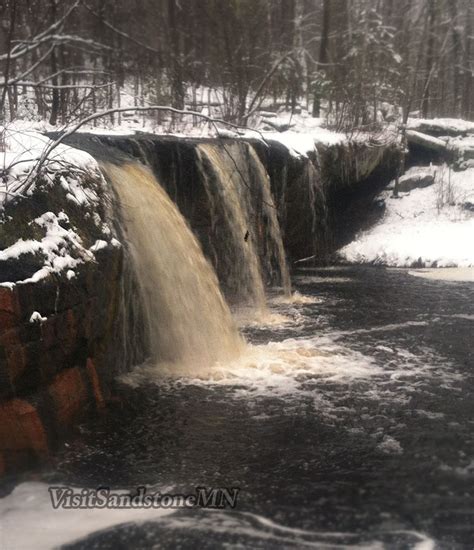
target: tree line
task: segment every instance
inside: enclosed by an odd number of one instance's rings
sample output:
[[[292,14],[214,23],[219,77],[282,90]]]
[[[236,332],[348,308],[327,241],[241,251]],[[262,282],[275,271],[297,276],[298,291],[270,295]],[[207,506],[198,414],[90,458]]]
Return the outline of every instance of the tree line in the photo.
[[[0,46],[0,117],[4,121],[20,118],[46,119],[52,124],[69,124],[98,111],[128,106],[169,105],[178,110],[187,108],[216,114],[222,119],[243,125],[251,124],[258,111],[284,108],[296,112],[306,108],[312,116],[326,118],[331,125],[341,129],[367,127],[414,113],[424,117],[447,116],[473,119],[474,7],[472,0],[0,0],[1,31]],[[155,110],[156,121],[170,114]],[[120,112],[111,114],[111,118],[122,116]]]

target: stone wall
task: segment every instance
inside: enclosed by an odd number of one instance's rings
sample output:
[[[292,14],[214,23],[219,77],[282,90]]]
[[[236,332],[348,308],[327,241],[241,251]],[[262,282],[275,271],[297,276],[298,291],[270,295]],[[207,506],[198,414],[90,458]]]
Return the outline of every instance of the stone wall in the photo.
[[[27,253],[0,263],[1,286],[0,291],[0,473],[26,467],[45,457],[86,414],[101,411],[111,394],[112,383],[119,364],[114,338],[120,317],[120,282],[123,260],[123,248],[112,242],[113,234],[104,234],[91,220],[93,215],[100,224],[105,221],[105,210],[102,206],[93,212],[67,199],[60,186],[44,188],[38,187],[32,196],[15,204],[7,205],[3,213],[0,234],[3,250],[21,238],[25,242],[34,237],[41,241],[41,229],[33,222],[46,208],[68,214],[68,224],[80,238],[86,251],[101,237],[103,246],[74,268],[74,276],[65,272],[53,272],[35,282],[29,279],[44,264],[44,257],[37,253]],[[107,203],[112,197],[103,195],[100,199]]]

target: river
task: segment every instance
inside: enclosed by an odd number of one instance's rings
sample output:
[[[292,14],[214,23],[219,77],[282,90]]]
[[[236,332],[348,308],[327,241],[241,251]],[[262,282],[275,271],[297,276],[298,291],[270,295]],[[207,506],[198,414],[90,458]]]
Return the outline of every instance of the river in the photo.
[[[243,358],[196,378],[164,379],[156,367],[139,368],[123,379],[122,397],[101,420],[81,427],[82,436],[63,447],[54,460],[34,481],[22,479],[12,493],[0,502],[6,536],[21,547],[22,532],[28,532],[40,549],[64,543],[68,549],[120,548],[308,548],[466,549],[474,547],[474,400],[473,361],[474,283],[418,279],[404,271],[379,268],[333,267],[297,271],[292,282],[297,293],[292,299],[272,298],[270,315],[241,327],[250,348]],[[237,505],[234,510],[178,510],[163,516],[136,518],[128,515],[102,521],[93,518],[90,511],[78,511],[62,524],[48,502],[47,486],[65,484],[80,487],[106,486],[130,490],[144,484],[175,493],[188,493],[196,487],[240,487]]]

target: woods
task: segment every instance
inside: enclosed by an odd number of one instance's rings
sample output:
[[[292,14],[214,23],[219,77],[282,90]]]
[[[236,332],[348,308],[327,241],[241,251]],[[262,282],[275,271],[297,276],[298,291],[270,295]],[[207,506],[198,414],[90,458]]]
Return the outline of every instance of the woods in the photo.
[[[301,107],[339,129],[359,128],[407,117],[409,112],[425,117],[454,116],[472,119],[474,115],[473,82],[473,29],[474,7],[470,0],[378,0],[105,0],[1,0],[0,72],[1,76],[0,112],[3,122],[17,118],[48,120],[52,125],[67,124],[101,110],[131,106],[168,105],[180,109],[202,110],[232,122],[249,125],[258,109],[276,110],[281,107],[296,113]],[[120,123],[121,112],[110,115],[112,123]],[[162,121],[163,113],[155,112],[156,123]]]

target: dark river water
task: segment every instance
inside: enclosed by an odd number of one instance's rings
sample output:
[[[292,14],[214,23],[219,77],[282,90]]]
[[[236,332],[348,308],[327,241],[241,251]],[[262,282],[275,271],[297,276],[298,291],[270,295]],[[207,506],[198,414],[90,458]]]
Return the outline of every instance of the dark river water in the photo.
[[[122,401],[101,422],[83,426],[81,439],[62,449],[53,466],[35,482],[22,483],[8,499],[10,512],[37,541],[31,548],[69,542],[67,549],[134,548],[272,548],[474,549],[474,399],[473,391],[474,283],[428,281],[393,269],[339,268],[301,270],[293,279],[299,295],[288,303],[274,298],[270,316],[243,329],[250,346],[248,356],[219,370],[211,378],[164,382],[152,368],[127,377]],[[78,487],[108,486],[128,490],[144,485],[175,493],[192,493],[195,487],[240,487],[236,509],[219,510],[187,509],[134,521],[134,517],[95,523],[93,512],[79,512],[72,522],[51,510],[46,486],[65,483]],[[34,505],[28,507],[20,498],[31,493]],[[63,532],[60,538],[50,534],[55,529]],[[78,541],[76,521],[82,524]]]

